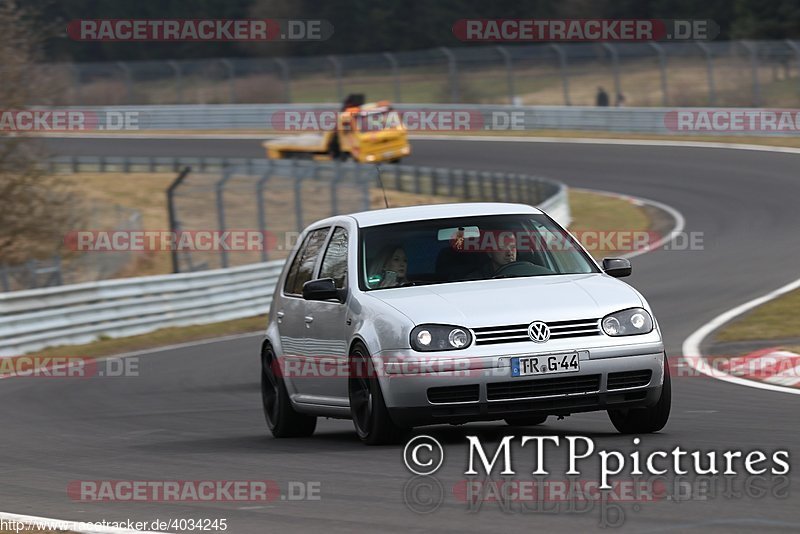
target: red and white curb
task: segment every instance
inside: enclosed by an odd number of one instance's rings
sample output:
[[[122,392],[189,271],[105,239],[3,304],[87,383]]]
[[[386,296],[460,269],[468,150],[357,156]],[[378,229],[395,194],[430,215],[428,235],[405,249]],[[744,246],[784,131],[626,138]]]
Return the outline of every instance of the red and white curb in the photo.
[[[741,357],[730,358],[726,364],[719,365],[719,369],[733,376],[775,385],[800,388],[800,355],[777,347],[760,350]]]
[[[748,377],[734,375],[735,369],[722,370],[713,368],[702,354],[700,348],[701,344],[705,338],[727,323],[746,312],[794,290],[800,288],[800,278],[767,294],[740,305],[714,318],[696,330],[684,341],[682,349],[687,363],[700,373],[727,382],[765,390],[793,394],[800,394],[800,389],[788,374],[797,371],[797,366],[791,370],[787,369],[782,369],[769,377],[770,381],[752,379]],[[755,359],[779,352],[789,355],[794,353],[772,349],[763,354],[753,353]],[[784,380],[791,385],[783,384]],[[782,356],[782,360],[790,361]]]

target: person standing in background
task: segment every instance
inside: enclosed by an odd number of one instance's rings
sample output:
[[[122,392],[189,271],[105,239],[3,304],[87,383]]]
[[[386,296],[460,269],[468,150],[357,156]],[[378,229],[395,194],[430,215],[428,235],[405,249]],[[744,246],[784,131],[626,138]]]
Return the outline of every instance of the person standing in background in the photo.
[[[597,90],[596,99],[596,106],[600,106],[605,107],[609,106],[609,97],[607,93],[602,86],[599,86]]]

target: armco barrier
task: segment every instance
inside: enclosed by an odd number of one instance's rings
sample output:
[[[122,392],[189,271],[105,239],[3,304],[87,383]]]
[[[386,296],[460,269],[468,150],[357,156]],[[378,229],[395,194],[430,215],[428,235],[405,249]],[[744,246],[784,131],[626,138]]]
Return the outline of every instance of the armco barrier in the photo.
[[[174,275],[164,275],[112,280],[0,294],[0,309],[4,310],[0,323],[0,356],[14,356],[53,345],[70,345],[90,342],[100,336],[119,337],[146,333],[160,328],[217,322],[262,314],[268,310],[283,260],[231,268]]]
[[[676,112],[701,112],[704,108],[550,106],[479,105],[472,104],[399,104],[394,106],[399,112],[434,115],[434,119],[410,133],[452,133],[452,114],[458,112],[467,117],[467,124],[458,130],[481,134],[488,131],[515,132],[534,130],[575,130],[688,135],[796,135],[800,125],[794,124],[792,129],[782,131],[762,130],[752,128],[719,130],[714,128],[676,131]],[[307,113],[305,125],[312,128],[320,119],[317,113],[337,110],[338,106],[327,104],[312,105],[266,104],[221,104],[217,105],[194,105],[65,107],[56,109],[79,111],[87,114],[86,122],[104,131],[114,130],[121,117],[128,116],[136,119],[128,127],[118,126],[122,132],[173,130],[255,130],[280,133],[297,125],[296,117],[291,121],[285,120],[290,112]],[[714,108],[726,112],[743,112],[746,108]],[[796,120],[798,110],[788,110]],[[419,121],[415,117],[413,126]]]

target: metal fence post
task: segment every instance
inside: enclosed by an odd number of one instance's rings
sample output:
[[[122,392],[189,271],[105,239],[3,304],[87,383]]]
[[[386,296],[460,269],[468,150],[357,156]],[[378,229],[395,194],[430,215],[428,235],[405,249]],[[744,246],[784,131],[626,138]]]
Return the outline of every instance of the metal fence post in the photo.
[[[131,72],[129,67],[122,61],[118,61],[116,64],[123,74],[126,91],[126,103],[130,104],[133,103],[133,93]]]
[[[263,233],[266,232],[266,212],[264,204],[264,186],[271,176],[273,171],[271,160],[267,160],[267,169],[260,177],[256,185],[257,214],[259,231]],[[266,238],[263,242],[263,247],[261,253],[261,258],[263,262],[268,261],[268,256]]]
[[[235,89],[235,66],[233,62],[225,58],[221,58],[219,61],[226,67],[228,74],[228,81],[229,103],[236,103],[237,99]]]
[[[63,277],[63,269],[61,256],[60,254],[56,254],[53,259],[54,268],[52,280],[56,283],[53,284],[57,286],[63,285],[64,282]]]
[[[176,190],[182,183],[186,177],[191,172],[191,168],[186,166],[179,174],[176,178],[170,185],[167,190],[168,218],[170,232],[174,234],[178,230],[179,224],[177,218],[177,214],[174,202],[174,195]],[[172,273],[179,273],[180,271],[179,261],[177,249],[173,247],[171,252],[172,260]]]
[[[370,182],[368,176],[364,176],[363,172],[365,165],[358,164],[355,169],[356,171],[356,176],[357,180],[361,182],[362,190],[363,210],[366,211],[370,210],[371,206],[370,195]]]
[[[290,169],[290,174],[294,180],[295,206],[297,229],[298,232],[302,232],[303,228],[302,203],[302,182],[304,175],[301,171],[295,160],[291,160]]]
[[[216,195],[216,203],[218,219],[218,230],[221,232],[225,232],[226,225],[225,221],[224,198],[224,190],[226,182],[232,177],[231,171],[226,169],[221,179],[217,181],[215,185]],[[223,246],[220,251],[221,255],[221,267],[225,268],[229,267],[227,249]]]
[[[758,107],[761,101],[760,88],[760,84],[758,74],[758,48],[757,44],[747,41],[742,41],[741,44],[749,53],[750,57],[752,82],[752,89],[753,93],[752,104],[754,107]]]
[[[615,101],[618,101],[619,96],[622,92],[621,86],[620,75],[619,58],[618,53],[615,47],[609,43],[602,43],[604,48],[608,51],[612,61],[612,69],[614,81],[615,93]]]
[[[327,58],[329,62],[333,65],[336,81],[337,101],[341,102],[343,99],[342,72],[341,61],[337,57],[333,55],[329,55]]]
[[[71,78],[73,89],[77,98],[77,104],[83,104],[82,91],[82,86],[80,69],[74,64],[70,64],[69,67],[72,75]]]
[[[564,102],[566,106],[571,106],[569,87],[569,78],[567,54],[561,46],[554,44],[548,45],[556,52],[559,58],[560,71],[562,79]]]
[[[448,180],[448,196],[453,197],[455,189],[455,171],[451,168],[446,169]]]
[[[460,99],[459,92],[459,86],[457,64],[455,56],[447,47],[440,47],[439,50],[444,54],[448,61],[448,75],[451,94],[451,103],[458,103]]]
[[[661,78],[662,104],[665,108],[668,104],[667,79],[667,59],[665,51],[663,47],[657,43],[653,42],[649,42],[650,46],[655,50],[659,58],[659,62]]]
[[[390,65],[392,74],[394,95],[394,102],[398,103],[401,102],[401,86],[400,82],[399,75],[398,63],[394,54],[388,52],[384,52],[382,57],[386,58]]]
[[[713,54],[710,48],[707,44],[698,41],[696,44],[704,53],[706,58],[707,68],[709,99],[709,105],[713,106],[715,104],[716,96],[714,76]]]
[[[509,98],[509,103],[513,105],[515,98],[514,75],[512,59],[510,54],[506,48],[498,45],[496,48],[501,55],[503,57],[506,69]]]
[[[175,74],[176,103],[181,104],[183,103],[182,74],[180,64],[174,60],[168,60],[167,62],[173,70]]]
[[[797,63],[798,77],[798,81],[800,81],[800,45],[796,42],[787,38],[786,44],[794,51]],[[800,93],[800,86],[798,90]],[[789,77],[787,74],[787,78]]]
[[[394,165],[394,177],[397,191],[403,191],[402,177],[400,165]]]
[[[283,81],[284,87],[284,96],[286,103],[292,103],[291,94],[291,87],[290,72],[289,68],[288,63],[285,59],[281,58],[275,58],[274,61],[279,67],[281,71],[281,77]]]
[[[338,206],[338,186],[342,176],[341,162],[337,160],[334,160],[334,175],[331,181],[331,215],[339,215]]]

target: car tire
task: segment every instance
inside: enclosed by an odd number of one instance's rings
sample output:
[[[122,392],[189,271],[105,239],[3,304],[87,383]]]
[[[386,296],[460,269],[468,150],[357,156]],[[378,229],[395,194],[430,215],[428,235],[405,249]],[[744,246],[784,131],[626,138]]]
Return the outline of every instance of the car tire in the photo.
[[[407,431],[393,422],[387,410],[375,369],[365,346],[359,342],[354,345],[351,351],[348,384],[348,392],[352,418],[354,426],[360,440],[368,445],[377,445],[392,444],[400,442]]]
[[[609,417],[613,425],[622,434],[637,434],[657,432],[664,428],[669,418],[671,406],[671,380],[668,362],[665,355],[664,360],[664,379],[660,398],[655,405],[645,408],[640,408],[613,410],[608,411]]]
[[[507,424],[511,426],[534,426],[542,424],[547,420],[548,416],[544,415],[540,416],[525,416],[509,417],[504,419]]]
[[[261,383],[262,403],[267,425],[273,436],[277,438],[302,437],[310,436],[314,433],[317,422],[317,417],[298,413],[292,406],[274,351],[270,345],[266,344],[262,350],[261,365],[262,369],[261,376]]]

